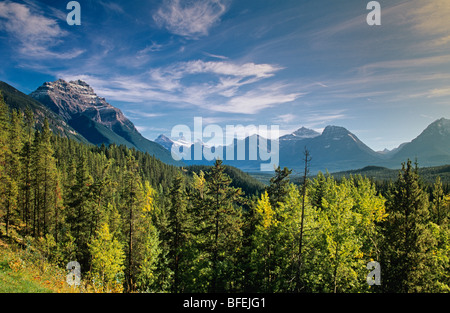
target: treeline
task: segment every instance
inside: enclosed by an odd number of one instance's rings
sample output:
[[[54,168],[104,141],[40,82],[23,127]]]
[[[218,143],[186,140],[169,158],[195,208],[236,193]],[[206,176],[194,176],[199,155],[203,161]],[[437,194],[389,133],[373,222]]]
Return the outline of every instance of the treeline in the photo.
[[[407,161],[394,184],[390,184],[386,193],[382,195],[371,180],[358,176],[336,180],[331,176],[321,174],[298,185],[290,182],[290,170],[278,168],[267,187],[261,190],[256,184],[244,192],[245,178],[241,173],[233,174],[240,184],[234,184],[224,165],[218,160],[213,167],[184,169],[166,165],[147,154],[116,145],[95,147],[52,135],[46,121],[41,129],[35,130],[32,113],[9,111],[0,98],[0,234],[8,238],[25,238],[24,247],[31,242],[51,261],[64,268],[72,260],[80,263],[83,283],[92,285],[99,291],[182,292],[448,292],[450,284],[449,271],[450,232],[448,227],[450,196],[445,194],[439,179],[429,191],[421,183],[416,169]],[[381,286],[367,284],[367,263],[372,260],[381,263]]]
[[[265,188],[265,184],[239,169],[228,165],[223,165],[225,166],[224,173],[228,175],[232,180],[231,185],[232,187],[241,188],[243,192],[247,195],[259,195],[263,192]],[[201,165],[191,165],[184,168],[189,177],[192,177],[195,172],[198,176],[201,171],[206,172],[210,170],[211,166]]]
[[[397,179],[398,175],[398,170],[375,166],[368,166],[362,169],[336,173],[331,174],[338,180],[345,177],[360,175],[370,178],[377,186],[377,190],[386,191],[389,189],[389,184]],[[428,187],[431,191],[433,185],[438,177],[442,181],[443,189],[446,194],[450,192],[450,165],[442,165],[444,166],[439,166],[423,168],[418,168],[418,173],[420,177],[421,183]]]

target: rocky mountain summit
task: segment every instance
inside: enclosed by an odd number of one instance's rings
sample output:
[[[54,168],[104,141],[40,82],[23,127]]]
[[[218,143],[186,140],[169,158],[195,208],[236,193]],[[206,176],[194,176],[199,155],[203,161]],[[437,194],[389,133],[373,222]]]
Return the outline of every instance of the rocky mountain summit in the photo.
[[[172,164],[176,163],[173,159],[168,151],[160,145],[143,137],[138,131],[132,122],[125,117],[121,110],[111,105],[103,98],[98,96],[94,91],[86,82],[79,80],[67,82],[61,79],[51,82],[46,82],[29,95],[30,96],[61,117],[73,128],[87,139],[91,143],[98,145],[103,144],[108,145],[113,143],[118,145],[122,144],[128,147],[147,152],[167,163]]]
[[[93,89],[86,83],[80,80],[67,82],[61,79],[54,82],[46,82],[35,91],[29,95],[37,100],[68,121],[77,115],[82,114],[88,117],[94,121],[110,128],[119,123],[127,126],[131,128],[132,124],[123,114],[120,110],[107,103],[105,99],[96,95]]]

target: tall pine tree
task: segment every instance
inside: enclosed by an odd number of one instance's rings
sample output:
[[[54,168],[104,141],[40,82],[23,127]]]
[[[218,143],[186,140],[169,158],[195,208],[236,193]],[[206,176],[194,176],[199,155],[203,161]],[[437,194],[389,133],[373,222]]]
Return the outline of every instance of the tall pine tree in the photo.
[[[288,193],[289,189],[289,175],[293,172],[286,167],[282,169],[279,165],[275,170],[275,174],[270,181],[270,185],[265,189],[268,191],[268,195],[270,200],[271,207],[277,207],[279,203],[283,202]]]
[[[183,285],[183,278],[189,266],[188,261],[189,251],[188,246],[188,242],[191,236],[191,231],[192,225],[188,210],[187,197],[184,182],[184,178],[180,172],[174,179],[169,192],[170,203],[168,209],[168,236],[169,258],[169,266],[173,273],[173,277],[172,292],[182,292],[184,288]]]
[[[242,215],[241,208],[238,204],[244,201],[241,189],[230,186],[232,181],[225,172],[225,167],[220,160],[216,160],[215,165],[202,177],[197,176],[195,181],[196,189],[193,199],[193,211],[196,216],[196,242],[199,253],[195,271],[199,271],[196,289],[200,291],[217,292],[231,291],[238,287],[238,271],[236,263],[242,243]]]
[[[410,160],[405,164],[403,164],[397,180],[391,188],[386,203],[386,210],[388,214],[384,227],[384,241],[381,258],[382,276],[382,283],[383,289],[387,292],[420,292],[422,287],[421,282],[427,274],[427,251],[430,247],[430,239],[427,235],[426,227],[429,219],[428,202],[427,194],[422,189],[419,183],[419,179],[417,167],[413,168]]]
[[[92,189],[93,179],[89,172],[86,155],[82,154],[77,162],[72,184],[69,190],[66,194],[66,202],[68,206],[67,212],[67,221],[70,227],[70,234],[74,237],[77,250],[77,260],[81,265],[84,268],[88,267],[89,261],[89,253],[87,245],[93,235],[91,232],[93,228],[92,225],[94,221],[92,217],[93,208],[92,193]]]

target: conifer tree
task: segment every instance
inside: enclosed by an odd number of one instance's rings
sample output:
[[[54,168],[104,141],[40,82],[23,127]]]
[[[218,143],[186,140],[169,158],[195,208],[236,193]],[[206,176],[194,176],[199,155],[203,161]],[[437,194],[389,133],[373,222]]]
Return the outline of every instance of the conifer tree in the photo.
[[[34,124],[34,119],[33,114],[30,109],[26,109],[24,113],[24,129],[25,137],[23,146],[20,154],[20,158],[22,166],[21,190],[22,194],[22,218],[25,223],[25,233],[28,234],[30,233],[30,220],[32,205],[32,189],[31,191],[32,183],[32,143],[34,139],[34,134],[33,130]]]
[[[304,229],[305,211],[307,192],[308,188],[307,187],[308,182],[309,164],[311,160],[309,151],[305,147],[304,156],[304,168],[302,188],[302,202],[300,220],[300,230],[298,247],[298,253],[296,283],[296,290],[299,291],[302,289],[302,285],[301,276],[303,259],[303,246],[304,244],[303,239]]]
[[[172,291],[175,292],[183,291],[183,280],[182,280],[184,273],[187,269],[188,246],[187,245],[190,238],[191,225],[190,220],[190,216],[188,215],[187,200],[183,177],[180,172],[174,179],[169,192],[169,198],[170,200],[168,218],[168,235],[169,257],[169,266],[173,272],[173,278]]]
[[[288,192],[289,184],[289,175],[293,172],[286,167],[282,169],[279,165],[275,170],[275,175],[270,179],[270,184],[267,188],[271,206],[273,207],[277,207],[279,203],[283,202],[283,201],[286,196]]]
[[[386,292],[417,292],[421,290],[421,281],[424,279],[427,272],[427,250],[430,249],[430,239],[427,235],[426,225],[429,219],[428,200],[426,193],[420,188],[417,167],[413,168],[410,160],[405,164],[403,164],[397,180],[391,188],[390,192],[387,198],[386,206],[388,215],[384,227],[384,241],[382,255],[382,286]]]
[[[251,252],[251,260],[253,271],[253,278],[254,284],[258,285],[260,290],[266,292],[274,292],[275,280],[277,275],[275,267],[279,265],[275,260],[275,250],[280,238],[276,227],[279,222],[277,218],[276,214],[271,205],[267,191],[265,191],[257,201],[254,207],[256,224],[252,239],[253,248]]]
[[[6,191],[8,183],[10,179],[7,174],[7,155],[9,154],[7,142],[8,138],[8,131],[7,133],[8,125],[8,109],[3,99],[3,97],[0,92],[0,220],[5,219],[7,226],[9,222],[9,212],[4,210],[5,206],[7,207],[7,196],[8,196]]]
[[[311,203],[312,206],[318,209],[322,209],[322,201],[324,197],[325,196],[327,179],[325,175],[321,172],[319,172],[311,183],[311,188],[309,188],[310,199]]]
[[[107,161],[103,154],[100,160],[100,165],[101,169],[99,175],[95,180],[92,187],[93,204],[95,208],[93,216],[94,220],[92,226],[93,224],[93,232],[96,233],[100,225],[104,223],[108,222],[108,203],[111,204],[115,193],[115,185],[113,181],[111,176],[110,169],[112,165],[112,160]]]
[[[128,291],[132,291],[138,288],[145,291],[151,291],[153,287],[155,276],[154,272],[160,254],[159,245],[159,234],[153,223],[153,215],[155,211],[156,201],[155,203],[156,192],[147,181],[143,182],[139,172],[138,164],[134,156],[129,155],[127,161],[127,165],[124,177],[122,196],[122,217],[124,221],[124,234],[126,237],[126,287]]]
[[[134,246],[136,234],[135,232],[136,226],[136,221],[139,216],[138,208],[143,205],[143,195],[142,184],[139,176],[137,163],[132,155],[128,157],[126,170],[124,174],[124,178],[122,196],[122,216],[124,220],[124,232],[126,236],[127,247],[126,260],[127,258],[126,277],[127,290],[130,291],[135,289],[136,277],[138,271],[135,260],[135,254]]]
[[[20,164],[20,151],[22,144],[22,136],[21,119],[17,111],[13,110],[8,114],[7,107],[0,93],[0,123],[2,130],[0,130],[0,201],[0,205],[4,210],[5,230],[8,237],[11,223],[17,224],[19,215],[19,189],[20,173],[21,169]],[[0,209],[0,220],[2,214]]]
[[[444,195],[442,183],[440,177],[438,176],[434,185],[432,194],[433,198],[431,205],[431,209],[432,219],[436,224],[440,225],[442,224],[444,219],[445,219],[445,210]]]
[[[67,221],[70,227],[71,234],[74,238],[77,249],[77,260],[83,267],[87,267],[89,263],[89,257],[87,244],[90,240],[93,234],[91,233],[93,220],[92,217],[92,209],[93,205],[92,198],[92,189],[93,179],[88,170],[86,157],[83,153],[77,162],[75,175],[73,183],[66,195],[66,202],[68,206],[67,215]]]
[[[64,221],[64,193],[63,195],[64,190],[62,182],[62,175],[61,171],[57,169],[56,173],[56,177],[54,187],[54,203],[53,226],[53,235],[56,244],[59,244],[60,234]]]
[[[33,233],[38,236],[47,234],[49,231],[49,224],[50,218],[55,212],[55,186],[57,183],[56,163],[53,155],[54,153],[51,142],[51,133],[47,118],[45,118],[43,127],[41,132],[36,134],[33,146],[32,165],[34,197],[35,203],[34,207],[35,217],[34,229]]]
[[[192,202],[196,218],[196,240],[200,258],[196,269],[199,275],[197,290],[216,292],[230,291],[237,287],[237,270],[235,266],[242,241],[242,213],[239,204],[243,202],[243,196],[240,188],[231,187],[231,178],[224,172],[225,168],[221,160],[216,160],[215,165],[203,176],[197,176],[194,183],[196,187]]]
[[[155,291],[155,287],[157,277],[155,274],[161,251],[160,246],[159,232],[154,223],[155,215],[158,211],[156,197],[157,197],[156,190],[152,187],[148,181],[145,181],[143,188],[143,203],[137,210],[138,215],[136,231],[135,255],[136,263],[138,270],[136,276],[136,285],[139,290],[150,292],[151,291]]]

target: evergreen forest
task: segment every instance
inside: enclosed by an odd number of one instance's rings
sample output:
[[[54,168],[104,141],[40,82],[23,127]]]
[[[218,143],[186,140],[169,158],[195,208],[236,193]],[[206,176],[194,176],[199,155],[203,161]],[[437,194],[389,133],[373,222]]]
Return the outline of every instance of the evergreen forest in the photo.
[[[424,182],[419,175],[418,165],[406,159],[394,181],[379,184],[361,175],[352,175],[338,179],[327,173],[308,177],[308,154],[296,156],[305,163],[304,177],[293,182],[290,169],[278,167],[266,186],[241,171],[225,166],[218,159],[214,166],[180,167],[165,164],[147,153],[117,145],[95,146],[54,135],[47,121],[36,127],[32,111],[11,111],[0,96],[0,250],[4,256],[0,258],[0,285],[7,281],[1,273],[20,269],[23,259],[5,257],[13,250],[47,267],[57,268],[67,274],[67,264],[77,264],[79,275],[71,288],[88,292],[215,293],[289,293],[293,292],[314,293],[438,293],[450,291],[450,197],[439,177],[432,183]],[[372,261],[380,263],[380,284],[370,283],[368,263]]]

